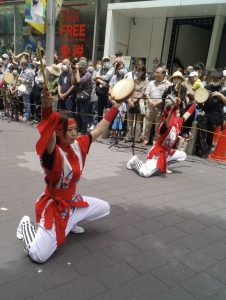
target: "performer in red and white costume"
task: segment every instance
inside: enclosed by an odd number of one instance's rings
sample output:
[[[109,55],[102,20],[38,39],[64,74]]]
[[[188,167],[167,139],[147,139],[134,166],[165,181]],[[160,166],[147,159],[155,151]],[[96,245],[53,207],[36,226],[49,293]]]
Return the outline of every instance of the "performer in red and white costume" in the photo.
[[[51,103],[52,99],[47,90],[42,96],[42,120],[38,127],[41,136],[36,146],[37,153],[40,157],[42,166],[45,173],[46,188],[44,192],[38,199],[36,203],[36,220],[39,225],[37,231],[28,216],[23,216],[17,229],[17,238],[23,239],[25,251],[32,260],[39,263],[44,263],[64,241],[69,232],[80,233],[84,232],[83,228],[76,225],[83,220],[92,221],[103,217],[109,214],[110,210],[109,204],[102,200],[92,197],[82,196],[76,192],[76,185],[82,174],[86,158],[91,142],[95,141],[108,127],[114,119],[118,112],[119,104],[113,101],[114,104],[104,118],[91,133],[77,137],[78,132],[75,120],[61,115],[57,112],[51,111]]]
[[[185,114],[181,118],[179,115],[178,105],[180,100],[179,98],[175,98],[175,104],[168,112],[166,111],[164,112],[163,121],[158,128],[158,132],[159,136],[154,146],[150,150],[147,156],[147,161],[144,163],[134,155],[127,163],[127,169],[133,170],[141,176],[144,177],[149,177],[158,171],[162,173],[173,173],[167,169],[167,165],[177,162],[184,161],[186,158],[186,152],[174,149],[178,139],[178,136],[181,130],[183,124],[195,110],[195,104],[192,105]]]

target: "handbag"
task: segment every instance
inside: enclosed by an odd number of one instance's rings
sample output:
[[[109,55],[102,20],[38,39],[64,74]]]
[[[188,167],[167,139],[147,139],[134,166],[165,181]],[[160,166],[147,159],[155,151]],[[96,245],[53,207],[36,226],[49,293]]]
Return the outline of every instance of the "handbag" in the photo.
[[[76,95],[77,102],[78,101],[84,101],[89,100],[91,96],[86,92],[84,91],[78,91]]]

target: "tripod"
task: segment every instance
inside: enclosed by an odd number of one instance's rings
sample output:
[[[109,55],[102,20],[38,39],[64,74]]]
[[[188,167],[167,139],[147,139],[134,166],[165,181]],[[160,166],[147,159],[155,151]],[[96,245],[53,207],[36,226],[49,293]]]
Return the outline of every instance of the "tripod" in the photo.
[[[135,145],[135,138],[137,122],[137,115],[135,112],[134,116],[132,129],[131,133],[131,144],[129,145],[119,144],[119,137],[116,137],[116,138],[113,144],[110,145],[109,148],[114,147],[120,148],[124,148],[128,149],[130,148],[132,149],[132,153],[134,156],[135,152],[135,149],[137,149],[145,151],[148,149],[144,147],[139,147]]]

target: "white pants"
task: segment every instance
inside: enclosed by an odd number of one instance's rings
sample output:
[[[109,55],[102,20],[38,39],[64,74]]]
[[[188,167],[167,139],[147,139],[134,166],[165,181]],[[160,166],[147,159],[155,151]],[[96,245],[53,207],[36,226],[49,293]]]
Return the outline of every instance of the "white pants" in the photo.
[[[34,261],[39,263],[43,263],[54,253],[57,248],[57,243],[56,236],[55,225],[53,225],[52,229],[48,230],[44,228],[44,220],[41,220],[33,241],[31,243],[28,252],[29,257]],[[79,222],[83,220],[90,221],[96,220],[102,218],[110,213],[110,205],[105,201],[95,198],[83,196],[84,201],[88,202],[89,206],[80,208],[72,208],[70,214],[70,215],[66,229],[65,236],[67,236],[73,227]]]
[[[140,159],[138,163],[133,165],[132,169],[136,171],[140,176],[145,177],[149,177],[151,176],[158,171],[157,162],[157,158],[153,157],[155,158],[149,159],[144,163],[141,162]],[[169,155],[167,158],[167,164],[174,163],[172,162],[177,162],[186,160],[186,153],[183,151],[176,150],[173,155]]]

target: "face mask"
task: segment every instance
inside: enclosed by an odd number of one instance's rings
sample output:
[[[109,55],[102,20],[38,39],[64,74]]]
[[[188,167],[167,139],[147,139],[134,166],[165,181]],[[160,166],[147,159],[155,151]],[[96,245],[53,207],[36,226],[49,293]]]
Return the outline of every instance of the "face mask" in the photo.
[[[55,79],[55,75],[54,74],[50,74],[49,76],[49,80],[52,81]]]
[[[140,77],[144,74],[141,72],[137,71],[136,70],[135,75],[137,78],[142,78]]]
[[[91,73],[94,71],[94,67],[92,66],[90,66],[86,69]]]
[[[210,84],[216,87],[220,85],[220,82],[213,82]]]
[[[23,70],[27,69],[26,68],[26,66],[24,65],[20,65],[20,69]]]
[[[117,71],[118,75],[123,76],[124,76],[125,72],[124,74],[124,69],[121,69]]]
[[[62,67],[61,67],[63,72],[69,71],[67,70],[69,69],[67,65],[62,65]]]
[[[7,65],[8,64],[8,60],[2,60],[3,65]]]
[[[12,74],[13,72],[13,75],[17,75],[18,74],[17,70],[13,70]]]
[[[106,62],[103,64],[104,68],[109,68],[110,66],[110,62]]]
[[[96,65],[96,69],[99,70],[101,69],[101,65]]]

